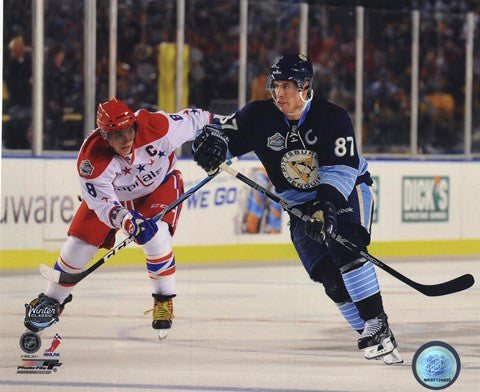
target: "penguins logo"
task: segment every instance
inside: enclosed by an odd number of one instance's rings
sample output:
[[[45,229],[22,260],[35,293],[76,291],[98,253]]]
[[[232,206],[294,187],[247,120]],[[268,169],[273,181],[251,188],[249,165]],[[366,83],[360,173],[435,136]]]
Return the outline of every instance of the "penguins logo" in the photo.
[[[297,188],[306,190],[311,189],[320,184],[320,181],[318,169],[319,165],[317,155],[315,152],[308,150],[300,149],[302,150],[295,150],[289,151],[281,158],[281,170],[284,176],[290,184]]]

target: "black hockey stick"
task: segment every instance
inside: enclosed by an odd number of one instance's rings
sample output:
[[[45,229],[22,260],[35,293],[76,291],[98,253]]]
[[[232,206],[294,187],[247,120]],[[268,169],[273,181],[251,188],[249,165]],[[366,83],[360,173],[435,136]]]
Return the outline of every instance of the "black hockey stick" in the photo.
[[[449,281],[442,283],[430,285],[421,284],[410,279],[387,265],[373,256],[361,249],[355,244],[338,234],[335,234],[332,239],[351,251],[363,257],[396,278],[410,286],[423,294],[427,296],[440,296],[449,294],[464,290],[470,287],[474,284],[474,277],[470,274],[466,274]],[[285,210],[305,221],[313,220],[310,216],[304,214],[297,208],[292,207],[277,195],[273,193],[254,181],[227,165],[221,163],[220,169],[225,171],[280,205]]]
[[[40,264],[39,269],[41,274],[50,281],[65,284],[75,284],[79,282],[94,271],[133,241],[135,237],[129,236],[108,252],[100,259],[85,270],[79,273],[71,273],[58,271],[44,264]],[[187,191],[180,197],[168,206],[163,211],[152,218],[156,221],[160,220],[169,212],[175,208],[214,178],[220,171],[208,176]],[[224,164],[227,168],[231,161],[230,161]]]

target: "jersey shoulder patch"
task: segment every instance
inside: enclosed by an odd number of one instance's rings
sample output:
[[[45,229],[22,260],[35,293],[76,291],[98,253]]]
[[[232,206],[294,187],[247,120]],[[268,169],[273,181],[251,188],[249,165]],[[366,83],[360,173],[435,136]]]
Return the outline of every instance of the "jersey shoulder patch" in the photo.
[[[165,114],[160,112],[149,112],[143,109],[142,109],[137,112],[137,130],[134,144],[134,148],[148,144],[166,135],[169,128],[169,121]]]
[[[99,130],[96,130],[90,134],[84,142],[80,151],[77,161],[77,169],[80,176],[89,179],[93,179],[99,176],[103,173],[114,157],[114,153],[107,142],[101,137]]]

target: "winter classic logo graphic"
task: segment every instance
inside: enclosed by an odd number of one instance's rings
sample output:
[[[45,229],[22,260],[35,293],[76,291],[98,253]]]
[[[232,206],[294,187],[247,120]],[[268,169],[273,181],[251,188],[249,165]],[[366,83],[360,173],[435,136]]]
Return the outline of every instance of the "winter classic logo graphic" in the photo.
[[[285,148],[285,138],[278,132],[275,133],[275,134],[267,139],[267,146],[273,150],[276,151],[280,151]]]
[[[39,298],[32,300],[29,304],[25,304],[25,323],[28,324],[30,329],[38,331],[43,329],[49,326],[58,321],[58,305],[53,300],[48,297],[44,295],[40,295]]]
[[[449,209],[449,177],[445,176],[410,176],[402,178],[402,218],[403,222],[444,222],[448,221]]]
[[[94,168],[94,167],[89,160],[85,160],[81,161],[79,168],[81,175],[86,176],[90,176],[93,174]]]
[[[455,382],[460,372],[460,360],[457,352],[451,346],[446,343],[438,341],[433,341],[425,344],[417,350],[412,361],[412,370],[417,381],[423,386],[429,389],[437,390],[446,388]]]

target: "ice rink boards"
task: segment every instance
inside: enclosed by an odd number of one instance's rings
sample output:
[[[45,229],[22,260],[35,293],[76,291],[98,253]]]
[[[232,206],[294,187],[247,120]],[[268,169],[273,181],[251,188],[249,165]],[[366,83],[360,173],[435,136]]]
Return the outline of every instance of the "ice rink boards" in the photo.
[[[182,264],[177,265],[177,297],[174,303],[175,315],[174,326],[166,340],[159,342],[150,326],[150,318],[142,315],[152,304],[150,284],[143,263],[131,268],[104,266],[79,284],[74,291],[74,300],[67,307],[59,322],[42,333],[42,346],[36,354],[41,358],[57,332],[63,340],[57,349],[62,366],[50,374],[16,374],[24,353],[19,346],[19,338],[23,331],[24,305],[45,289],[45,281],[37,271],[0,273],[1,312],[0,317],[1,371],[0,391],[242,391],[338,391],[426,391],[412,375],[411,362],[415,351],[427,341],[438,340],[452,345],[460,355],[461,367],[459,378],[447,391],[480,391],[480,259],[461,258],[453,260],[384,260],[399,271],[420,283],[438,283],[466,273],[473,273],[478,283],[467,291],[443,297],[426,297],[382,271],[377,269],[390,322],[406,361],[401,366],[386,366],[380,361],[367,361],[356,349],[357,336],[347,325],[336,308],[324,294],[322,286],[311,282],[300,264],[293,262],[272,263]]]

